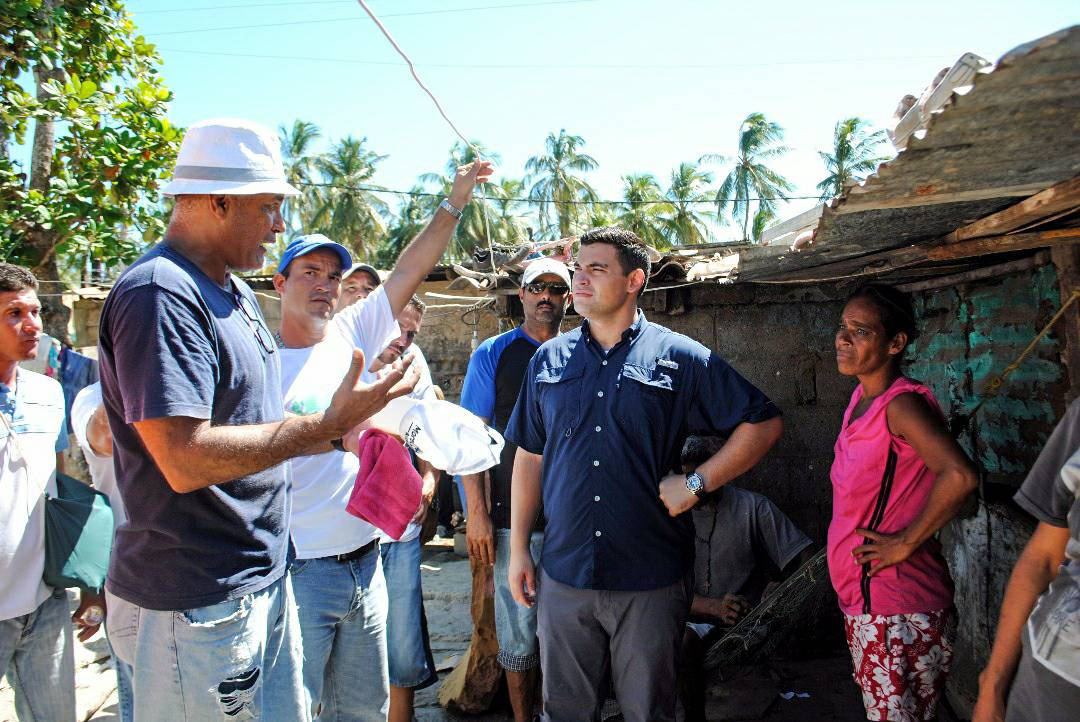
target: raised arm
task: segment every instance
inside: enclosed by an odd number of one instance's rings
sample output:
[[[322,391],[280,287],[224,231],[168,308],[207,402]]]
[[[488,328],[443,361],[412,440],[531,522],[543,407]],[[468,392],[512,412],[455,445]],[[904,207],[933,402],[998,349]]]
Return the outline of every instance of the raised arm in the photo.
[[[429,223],[401,253],[393,271],[385,283],[385,292],[396,317],[405,306],[409,299],[444,254],[459,220],[443,208],[439,208]],[[449,204],[462,211],[471,198],[476,184],[486,182],[492,176],[493,165],[486,161],[478,161],[458,167],[448,199]]]

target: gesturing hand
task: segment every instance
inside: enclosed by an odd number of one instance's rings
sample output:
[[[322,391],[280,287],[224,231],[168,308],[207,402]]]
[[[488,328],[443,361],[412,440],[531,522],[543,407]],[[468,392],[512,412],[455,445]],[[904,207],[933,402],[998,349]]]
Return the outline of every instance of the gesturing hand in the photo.
[[[488,565],[494,564],[495,558],[493,525],[490,516],[485,510],[473,509],[469,514],[466,525],[466,538],[468,553],[470,557],[480,563]]]
[[[855,532],[873,542],[861,545],[852,550],[852,555],[856,564],[861,565],[871,563],[867,575],[872,576],[887,568],[905,561],[914,552],[914,547],[904,540],[902,533],[885,534],[858,527]]]
[[[358,424],[384,408],[389,401],[412,392],[419,378],[419,370],[411,368],[412,358],[396,361],[388,367],[385,375],[371,384],[362,383],[359,379],[365,367],[365,359],[362,351],[354,349],[352,362],[348,371],[332,398],[330,404],[324,413],[324,423],[336,432],[337,436],[342,436]]]

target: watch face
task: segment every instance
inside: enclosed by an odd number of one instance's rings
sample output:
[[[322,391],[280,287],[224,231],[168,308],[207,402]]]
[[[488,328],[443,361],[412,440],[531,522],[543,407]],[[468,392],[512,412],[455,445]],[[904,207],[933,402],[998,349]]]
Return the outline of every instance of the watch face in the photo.
[[[686,476],[686,487],[691,493],[700,494],[704,489],[703,479],[696,473],[692,473]]]

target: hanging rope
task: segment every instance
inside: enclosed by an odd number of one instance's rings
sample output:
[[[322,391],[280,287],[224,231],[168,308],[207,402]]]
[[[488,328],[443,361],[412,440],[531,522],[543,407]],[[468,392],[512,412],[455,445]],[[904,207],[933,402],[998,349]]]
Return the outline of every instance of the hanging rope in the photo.
[[[414,63],[397,42],[389,31],[370,8],[364,0],[358,0],[358,3],[382,33],[398,54],[405,62],[415,82],[431,100],[441,116],[466,146],[471,148],[475,154],[477,162],[481,162],[483,158],[479,148],[474,144],[460,131],[447,114],[436,96],[425,84],[417,73]],[[478,199],[480,206],[479,210],[483,223],[485,240],[487,244],[491,271],[496,272],[495,259],[490,231],[487,219],[487,214],[482,202]]]

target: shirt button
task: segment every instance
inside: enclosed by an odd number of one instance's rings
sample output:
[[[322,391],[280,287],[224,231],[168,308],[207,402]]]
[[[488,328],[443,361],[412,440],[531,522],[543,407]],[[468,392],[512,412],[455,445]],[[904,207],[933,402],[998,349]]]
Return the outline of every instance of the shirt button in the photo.
[[[593,466],[596,467],[597,467],[601,464],[600,463],[598,460],[594,460],[593,462]]]
[[[595,533],[596,538],[597,537],[599,537],[602,535],[601,531],[597,530]]]
[[[600,500],[600,496],[596,495],[598,496],[594,496],[594,502],[599,502]]]
[[[595,431],[599,433],[602,429],[602,427],[598,425],[598,426],[595,427]]]
[[[608,361],[603,359],[602,364],[604,366],[608,365]]]
[[[603,397],[604,395],[603,391],[598,391],[597,394],[598,397]]]

